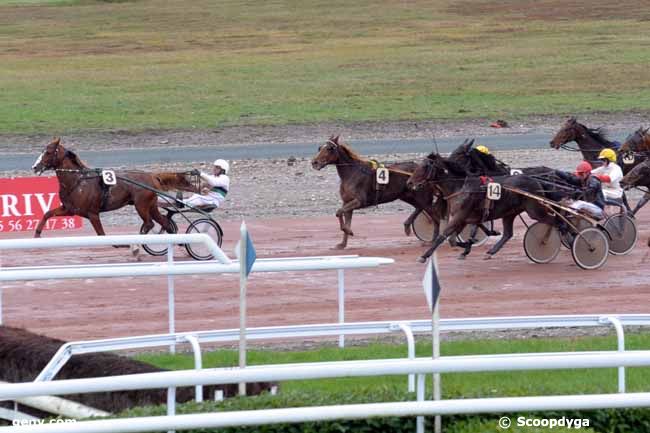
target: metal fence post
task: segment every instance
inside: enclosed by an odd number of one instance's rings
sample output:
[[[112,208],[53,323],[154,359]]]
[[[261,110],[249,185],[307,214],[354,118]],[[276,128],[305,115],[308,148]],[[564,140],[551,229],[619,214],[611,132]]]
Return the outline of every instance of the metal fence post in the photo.
[[[172,274],[168,274],[167,278],[168,284],[168,303],[169,325],[169,333],[171,334],[175,333],[175,298],[174,277]],[[174,245],[169,242],[168,247],[167,262],[168,266],[172,267],[174,263]],[[175,354],[175,343],[170,345],[170,353]]]
[[[176,388],[174,387],[170,387],[169,389],[168,387],[167,402],[167,416],[175,416],[176,410]],[[175,430],[168,430],[168,433],[175,433]]]
[[[185,338],[191,345],[193,350],[195,365],[195,370],[202,370],[202,356],[200,346],[197,338],[193,335],[186,335]],[[196,402],[203,402],[203,386],[198,384],[195,388],[195,398]]]
[[[397,324],[391,324],[391,328],[400,329],[405,334],[407,341],[408,359],[415,359],[415,345],[413,333],[411,327],[406,323],[399,323]],[[415,374],[408,374],[408,392],[415,392]]]
[[[625,352],[625,342],[624,329],[621,322],[618,317],[611,316],[607,316],[600,319],[601,323],[611,323],[614,327],[616,331],[617,337],[617,346],[619,352]],[[618,393],[625,393],[626,391],[625,367],[618,367]]]
[[[425,383],[426,375],[422,374],[417,374],[417,401],[424,401],[425,387]],[[416,433],[424,433],[425,423],[424,416],[417,416],[416,421]]]
[[[345,323],[345,292],[344,269],[337,269],[338,279],[338,317],[340,325]],[[344,349],[345,343],[345,335],[340,333],[339,338],[339,347]]]

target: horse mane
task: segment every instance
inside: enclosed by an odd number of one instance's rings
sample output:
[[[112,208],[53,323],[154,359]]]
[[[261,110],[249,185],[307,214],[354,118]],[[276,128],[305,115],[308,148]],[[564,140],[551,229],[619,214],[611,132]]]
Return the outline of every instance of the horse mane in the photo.
[[[367,160],[362,157],[357,153],[353,150],[351,148],[349,145],[342,143],[338,143],[338,147],[349,157],[354,160],[359,161],[366,162]]]
[[[80,159],[78,155],[74,152],[66,149],[64,156],[71,160],[81,168],[89,168],[89,166]]]
[[[448,159],[446,159],[440,158],[443,163],[446,169],[453,175],[462,177],[466,177],[468,173],[466,169],[456,162]]]
[[[608,145],[610,142],[607,131],[603,128],[601,127],[595,128],[591,128],[585,127],[588,134],[595,140],[603,144]]]
[[[504,164],[497,160],[495,156],[490,154],[485,154],[473,148],[470,154],[471,161],[476,162],[472,168],[474,169],[478,168],[487,173],[494,173],[501,172],[508,173],[509,171],[507,167]]]
[[[453,175],[462,177],[466,177],[467,175],[466,169],[456,162],[441,156],[437,153],[433,152],[426,156],[433,163],[439,166],[441,165]]]

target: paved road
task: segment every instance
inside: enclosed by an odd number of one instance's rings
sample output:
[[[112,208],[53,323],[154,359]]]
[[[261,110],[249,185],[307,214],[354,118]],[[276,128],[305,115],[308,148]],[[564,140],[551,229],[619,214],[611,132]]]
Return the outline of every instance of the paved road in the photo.
[[[83,151],[83,157],[91,166],[104,167],[147,164],[152,163],[205,161],[213,159],[216,153],[221,157],[227,159],[257,159],[297,157],[312,157],[320,143],[277,143],[265,145],[238,145],[230,146],[135,149],[122,150],[118,153],[112,151]],[[431,139],[414,139],[412,140],[371,140],[349,141],[356,151],[362,154],[376,154],[429,152],[435,147]],[[479,138],[480,142],[495,150],[534,148],[547,148],[549,138],[547,134],[525,134],[527,135],[491,136]],[[4,154],[0,160],[0,171],[31,167],[37,155],[17,154]],[[449,152],[461,142],[458,138],[438,139],[439,152]]]
[[[153,163],[207,161],[214,159],[217,154],[222,158],[234,160],[249,159],[280,159],[292,156],[299,158],[304,157],[313,157],[320,143],[283,143],[210,147],[194,147],[135,149],[122,150],[118,153],[113,151],[84,151],[82,157],[93,167],[111,167],[141,165]],[[379,154],[429,152],[435,148],[432,139],[413,139],[411,140],[369,140],[349,141],[356,151],[364,155]],[[538,149],[549,148],[549,134],[530,134],[506,135],[479,137],[477,141],[495,150]],[[37,155],[7,153],[0,158],[0,171],[8,171],[18,169],[28,169],[34,162]],[[449,152],[460,144],[461,140],[456,137],[437,140],[439,152]]]

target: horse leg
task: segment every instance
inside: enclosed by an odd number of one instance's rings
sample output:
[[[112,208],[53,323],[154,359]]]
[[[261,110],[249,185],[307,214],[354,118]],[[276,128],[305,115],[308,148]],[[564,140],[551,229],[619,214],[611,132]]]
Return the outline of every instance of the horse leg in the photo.
[[[347,242],[348,236],[355,236],[351,230],[351,224],[352,214],[353,210],[357,209],[361,207],[361,203],[358,199],[354,199],[344,204],[341,208],[337,210],[336,215],[339,220],[341,230],[344,234],[341,242],[334,247],[337,249],[343,249],[347,246]],[[343,221],[345,216],[345,222]]]
[[[341,242],[334,247],[337,249],[344,249],[347,245],[348,236],[355,236],[351,230],[351,223],[353,211],[348,211],[343,214],[340,218],[345,220],[342,226],[342,230],[344,233],[343,238]]]
[[[104,230],[98,213],[89,213],[87,218],[89,219],[95,231],[98,236],[105,236],[105,232]],[[127,247],[124,245],[114,245],[112,246],[116,248],[121,247]]]
[[[497,231],[489,228],[487,226],[482,223],[478,225],[484,233],[488,236],[498,236],[501,234]]]
[[[50,210],[44,214],[35,231],[34,238],[40,238],[44,226],[47,220],[53,217],[65,216],[69,216],[74,215],[71,213],[62,206],[51,210]]]
[[[443,234],[436,237],[433,241],[432,245],[422,256],[418,258],[418,262],[425,263],[426,261],[441,244],[445,242],[446,239],[453,235],[457,235],[456,234],[465,227],[464,218],[453,218],[443,232]]]
[[[487,253],[486,259],[490,258],[500,250],[503,246],[513,235],[513,230],[514,220],[517,215],[512,215],[502,219],[504,228],[502,237],[499,240]]]
[[[167,233],[174,234],[173,228],[169,220],[169,218],[161,214],[158,208],[157,204],[149,209],[149,213],[153,219],[161,225],[161,226]]]
[[[432,241],[439,236],[440,230],[440,222],[447,214],[447,202],[441,198],[438,198],[435,202],[430,210],[427,210],[429,213],[433,221],[433,232]]]
[[[416,208],[403,223],[405,233],[406,237],[411,235],[411,227],[413,223],[416,218],[423,210],[423,209]]]

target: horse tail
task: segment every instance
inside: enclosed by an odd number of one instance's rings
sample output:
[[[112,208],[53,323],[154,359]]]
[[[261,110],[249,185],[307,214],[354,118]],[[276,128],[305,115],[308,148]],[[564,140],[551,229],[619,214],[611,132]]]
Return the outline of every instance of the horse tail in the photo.
[[[153,177],[156,183],[156,187],[162,191],[175,190],[189,191],[190,192],[199,193],[199,188],[190,181],[185,173],[173,172],[161,172],[159,173],[154,173]]]

